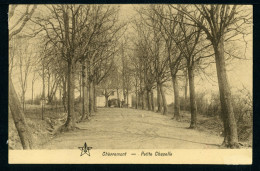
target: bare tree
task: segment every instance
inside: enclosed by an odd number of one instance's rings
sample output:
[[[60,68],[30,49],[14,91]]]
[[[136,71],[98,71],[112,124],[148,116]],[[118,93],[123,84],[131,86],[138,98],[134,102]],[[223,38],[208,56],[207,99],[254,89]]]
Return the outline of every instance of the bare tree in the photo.
[[[180,65],[182,64],[182,59],[183,57],[181,52],[176,45],[174,39],[176,37],[181,37],[181,30],[177,27],[179,23],[175,22],[175,21],[178,16],[174,16],[172,15],[173,11],[170,9],[166,9],[164,5],[151,5],[150,7],[153,12],[149,15],[150,19],[155,21],[159,23],[159,24],[156,29],[160,32],[165,42],[165,50],[166,48],[168,62],[171,76],[173,85],[174,95],[174,114],[173,118],[174,118],[179,121],[180,117],[180,109],[179,90],[177,74],[180,69]],[[166,20],[160,16],[167,15],[164,13],[168,13],[172,20]]]
[[[16,93],[10,77],[9,78],[9,105],[14,122],[19,136],[20,138],[23,149],[32,149],[33,147],[33,143],[31,134],[29,129],[28,128],[25,117],[20,105],[17,94]]]
[[[29,5],[23,6],[20,8],[24,8],[22,13],[23,14],[18,17],[20,18],[15,20],[17,21],[15,21],[13,17],[18,10],[17,9],[18,5],[10,5],[9,12],[9,16],[8,21],[12,23],[12,25],[9,25],[9,39],[10,41],[13,37],[14,36],[21,32],[24,27],[28,21],[29,21],[37,7],[37,5]]]
[[[19,55],[17,53],[17,56],[19,56],[18,62],[17,61],[19,68],[19,82],[21,89],[21,99],[23,112],[25,109],[25,94],[27,90],[27,80],[32,67],[32,56],[31,52],[28,51],[28,46],[26,47],[20,47],[20,49],[18,51]],[[24,41],[24,39],[21,41],[26,42],[26,38]]]
[[[105,29],[101,25],[107,26],[105,28],[108,31],[111,27],[105,20],[108,15],[112,15],[116,12],[110,12],[114,9],[106,8],[102,9],[102,6],[97,5],[92,8],[87,8],[90,6],[74,5],[52,5],[50,6],[46,6],[49,10],[51,15],[43,17],[36,19],[35,23],[37,23],[46,34],[49,43],[57,49],[59,49],[59,53],[61,57],[67,64],[67,68],[68,76],[67,80],[68,104],[68,117],[64,127],[67,129],[73,129],[75,126],[74,105],[75,73],[75,69],[77,62],[83,60],[87,59],[88,79],[90,83],[89,94],[91,101],[89,102],[91,111],[94,111],[94,90],[94,86],[93,82],[94,80],[93,73],[94,58],[97,54],[98,50],[102,47],[99,43],[94,46],[93,41],[98,41],[97,37]],[[89,11],[87,10],[92,10],[90,14],[90,20],[89,20],[89,15],[83,15],[85,11]]]
[[[81,51],[80,53],[81,55],[79,59],[84,65],[85,71],[85,85],[86,89],[84,90],[85,94],[84,96],[89,96],[84,100],[87,107],[89,116],[93,112],[94,112],[96,108],[95,101],[96,101],[95,90],[96,85],[106,76],[105,72],[100,67],[100,65],[104,66],[104,61],[111,57],[115,53],[113,50],[115,43],[117,39],[117,35],[118,31],[123,27],[117,24],[118,22],[117,18],[118,8],[107,5],[90,5],[88,6],[84,6],[88,23],[84,28],[80,41],[82,46],[80,46]]]
[[[120,51],[122,66],[121,72],[122,78],[122,86],[124,102],[126,105],[127,108],[129,105],[129,92],[131,88],[131,74],[130,63],[127,50],[126,46],[127,48],[128,46],[128,42],[126,40],[129,38],[124,37],[124,42],[122,44]]]
[[[108,107],[109,103],[108,105],[108,99],[114,92],[115,94],[115,89],[119,88],[118,87],[118,76],[117,72],[118,72],[117,68],[114,63],[113,63],[110,68],[108,72],[108,73],[104,79],[102,79],[99,85],[99,89],[100,88],[103,90],[102,93],[105,97],[106,101],[105,107]]]
[[[20,106],[19,100],[16,93],[14,88],[13,85],[11,76],[9,74],[9,105],[15,125],[23,147],[23,149],[29,149],[33,148],[33,144],[30,132],[27,125],[25,121],[25,118]],[[21,32],[25,25],[28,21],[34,12],[37,6],[35,4],[31,9],[30,5],[25,6],[26,9],[22,16],[14,23],[13,24],[14,21],[13,16],[15,16],[17,5],[11,5],[9,8],[9,23],[11,23],[14,25],[9,24],[10,28],[9,29],[9,41],[11,41],[13,37],[14,36]]]
[[[142,24],[139,24],[139,28],[145,27],[142,29],[138,29],[140,30],[139,32],[140,36],[144,37],[143,40],[144,43],[148,53],[144,53],[149,55],[149,58],[151,58],[153,71],[154,71],[154,75],[155,81],[157,85],[157,96],[158,112],[162,111],[161,110],[161,103],[162,101],[163,110],[163,114],[166,114],[168,111],[165,93],[164,90],[164,82],[168,81],[169,77],[168,70],[168,59],[166,58],[166,54],[164,41],[161,34],[158,30],[158,26],[160,23],[153,19],[154,18],[150,15],[154,15],[148,10],[147,10],[141,9],[143,10],[139,10],[139,13],[141,18],[143,22]]]
[[[238,148],[238,142],[237,127],[235,119],[232,105],[231,100],[231,93],[226,71],[225,54],[225,41],[234,37],[242,33],[243,34],[245,30],[243,32],[243,26],[249,23],[250,25],[251,14],[245,11],[245,7],[234,5],[194,5],[189,8],[183,5],[179,6],[179,8],[173,5],[169,5],[173,8],[181,12],[192,24],[194,26],[204,31],[207,36],[207,39],[210,41],[215,53],[215,57],[217,72],[221,105],[222,115],[221,117],[223,121],[224,125],[224,130],[225,136],[223,144],[228,147],[234,148]],[[199,13],[194,14],[194,9]]]
[[[31,91],[32,89],[32,94],[31,105],[35,104],[34,103],[34,84],[36,80],[37,80],[39,75],[38,76],[36,70],[33,71],[32,82],[32,87]]]

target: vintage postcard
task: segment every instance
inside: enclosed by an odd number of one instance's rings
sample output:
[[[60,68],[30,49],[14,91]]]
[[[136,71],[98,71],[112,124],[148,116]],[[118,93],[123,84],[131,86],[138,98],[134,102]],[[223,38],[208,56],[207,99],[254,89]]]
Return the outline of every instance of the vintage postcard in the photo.
[[[71,163],[84,164],[240,164],[252,164],[253,104],[252,93],[253,71],[253,12],[252,5],[202,4],[64,4],[19,5],[9,5],[8,19],[9,37],[9,79],[8,132],[9,164],[67,164]]]

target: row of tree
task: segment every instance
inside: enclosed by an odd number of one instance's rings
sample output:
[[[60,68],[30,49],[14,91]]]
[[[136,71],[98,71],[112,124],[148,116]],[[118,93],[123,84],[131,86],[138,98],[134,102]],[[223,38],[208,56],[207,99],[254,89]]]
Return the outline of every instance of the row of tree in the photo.
[[[123,32],[124,24],[118,21],[118,16],[119,6],[111,5],[45,5],[34,12],[36,6],[27,5],[22,8],[27,17],[12,21],[28,31],[23,34],[27,39],[37,42],[31,47],[37,49],[38,54],[29,59],[34,58],[34,65],[29,60],[23,63],[18,61],[22,69],[26,64],[26,78],[21,75],[23,85],[27,85],[26,79],[33,65],[36,69],[32,71],[38,74],[42,80],[42,99],[50,104],[60,88],[60,96],[62,96],[63,105],[68,115],[66,122],[61,129],[66,131],[76,128],[76,122],[82,120],[88,119],[91,114],[96,111],[96,88],[108,75],[114,73],[110,71],[115,65],[114,58],[119,50],[119,40]],[[9,95],[10,107],[22,144],[23,148],[32,148],[31,141],[28,130],[24,130],[26,127],[24,120],[23,112],[20,107],[18,99],[14,89],[10,89]],[[76,82],[80,88],[82,104],[81,116],[77,117],[75,110],[75,96]],[[10,42],[13,46],[12,52],[16,51],[14,45],[20,42],[16,40],[21,38],[17,35],[10,31],[9,36]],[[26,86],[21,93],[22,104],[25,104],[25,96]],[[10,6],[10,14],[15,13],[17,6]],[[15,60],[19,57],[19,52],[11,56]],[[21,61],[27,57],[28,59],[28,53],[20,57]],[[47,79],[47,99],[45,94],[46,90],[45,85]],[[11,71],[10,74],[10,87],[13,87],[11,79]],[[16,118],[19,112],[21,114],[20,118]],[[11,19],[11,14],[8,18]],[[24,42],[27,46],[29,44]]]
[[[119,103],[119,89],[122,89],[124,100],[128,106],[128,97],[131,91],[135,93],[135,107],[160,112],[167,114],[168,110],[166,95],[167,83],[171,82],[174,92],[174,116],[175,120],[180,120],[180,82],[184,82],[185,98],[186,103],[189,95],[191,117],[190,128],[197,128],[197,110],[195,86],[195,77],[198,72],[206,73],[204,69],[212,63],[216,64],[221,106],[221,116],[223,123],[225,136],[223,145],[233,148],[238,146],[237,128],[232,105],[230,86],[227,79],[226,64],[228,57],[240,58],[227,46],[237,38],[240,38],[248,34],[248,26],[251,26],[251,13],[245,6],[227,5],[147,5],[136,10],[138,15],[132,23],[134,34],[125,36],[125,23],[119,22],[118,18],[119,6],[113,5],[47,5],[41,6],[40,10],[35,10],[37,6],[28,5],[23,7],[25,13],[17,20],[13,20],[14,25],[9,28],[10,53],[9,92],[9,106],[24,149],[32,147],[32,143],[19,102],[12,83],[12,69],[16,67],[20,69],[21,99],[24,108],[28,76],[31,71],[34,73],[32,81],[32,101],[33,99],[33,86],[38,74],[42,81],[42,99],[51,104],[59,89],[64,108],[68,115],[66,122],[61,129],[68,130],[76,128],[76,122],[88,119],[91,114],[96,111],[97,88],[101,88],[106,100],[106,106],[108,106],[108,98],[115,89]],[[77,116],[75,110],[75,89],[80,91],[81,109],[81,116]],[[9,8],[9,23],[18,6],[14,5]],[[37,54],[31,53],[29,46],[31,40],[38,40],[32,44],[31,48],[36,48]],[[25,47],[18,48],[22,40],[26,40],[24,43]],[[27,32],[22,35],[18,34],[25,27]],[[156,103],[154,99],[154,90],[156,90]],[[46,94],[46,81],[47,83],[47,98]]]
[[[190,109],[191,115],[190,128],[196,128],[197,124],[197,111],[195,85],[195,75],[196,71],[203,71],[205,65],[208,66],[212,63],[215,63],[216,67],[218,81],[221,106],[221,117],[224,127],[224,140],[223,145],[229,147],[234,148],[238,147],[238,138],[236,121],[233,109],[231,92],[226,70],[226,64],[228,57],[239,58],[234,51],[227,46],[237,38],[249,34],[252,20],[250,11],[245,6],[229,5],[151,5],[137,9],[139,16],[134,22],[134,28],[137,34],[133,39],[134,49],[132,57],[131,55],[135,80],[136,104],[140,103],[143,109],[154,110],[153,93],[153,89],[157,89],[157,111],[167,114],[167,105],[164,88],[167,81],[171,80],[174,92],[174,118],[179,120],[180,114],[179,80],[183,80],[185,88],[185,98],[187,98],[187,88],[189,84]]]

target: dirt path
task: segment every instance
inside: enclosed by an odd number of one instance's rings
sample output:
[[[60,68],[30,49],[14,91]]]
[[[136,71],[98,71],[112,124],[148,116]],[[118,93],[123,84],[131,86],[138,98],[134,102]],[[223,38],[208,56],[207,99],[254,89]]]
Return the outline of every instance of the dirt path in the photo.
[[[99,108],[97,113],[92,118],[90,121],[83,122],[78,124],[79,130],[74,131],[61,134],[56,137],[48,143],[43,146],[43,149],[75,149],[81,146],[86,142],[90,146],[96,149],[175,149],[179,148],[188,149],[195,149],[218,148],[224,138],[195,130],[187,129],[189,125],[188,123],[179,122],[170,119],[170,116],[164,116],[154,112],[140,110],[120,108]]]

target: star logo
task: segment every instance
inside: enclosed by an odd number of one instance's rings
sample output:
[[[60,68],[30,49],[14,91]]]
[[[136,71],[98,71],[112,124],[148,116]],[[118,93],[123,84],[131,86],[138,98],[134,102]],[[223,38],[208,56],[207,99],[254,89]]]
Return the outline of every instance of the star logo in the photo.
[[[92,148],[93,147],[88,147],[86,141],[83,146],[84,147],[78,147],[81,151],[81,155],[79,156],[85,155],[83,154],[88,154],[86,155],[90,156],[90,152],[89,152]]]

